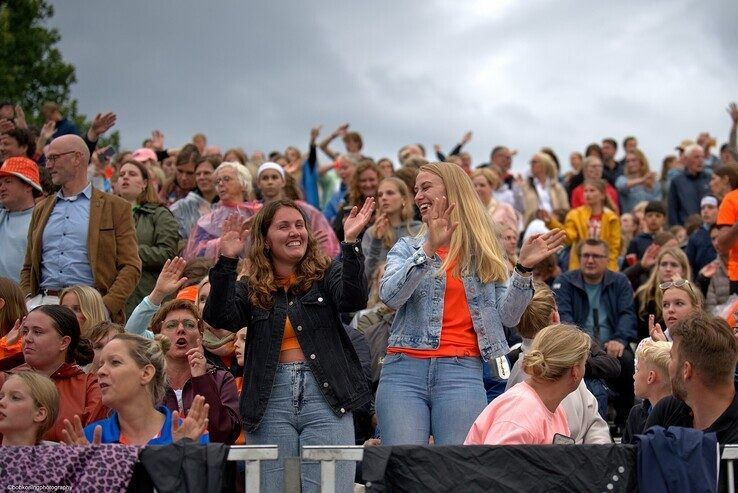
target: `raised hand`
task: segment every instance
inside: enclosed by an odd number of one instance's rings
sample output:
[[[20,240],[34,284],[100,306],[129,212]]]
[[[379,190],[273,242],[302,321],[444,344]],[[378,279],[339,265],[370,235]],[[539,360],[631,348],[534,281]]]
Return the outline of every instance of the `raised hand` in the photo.
[[[188,438],[194,441],[198,441],[202,435],[207,429],[208,425],[209,404],[205,404],[205,398],[197,394],[193,400],[192,405],[186,417],[180,421],[180,414],[177,410],[172,412],[172,425],[171,432],[173,441],[178,441],[185,438]]]
[[[39,133],[39,139],[44,141],[44,143],[51,139],[56,129],[56,122],[50,120],[45,123],[42,127]]]
[[[87,439],[79,415],[74,415],[74,425],[67,419],[64,420],[64,428],[62,432],[64,443],[68,445],[90,445],[90,443]],[[102,433],[102,426],[99,425],[95,427],[93,435],[93,445],[98,445],[101,443]]]
[[[382,213],[378,215],[378,216],[374,223],[373,228],[373,236],[376,238],[382,238],[385,234],[390,226],[389,220],[386,214]]]
[[[428,233],[426,241],[423,248],[427,256],[433,256],[440,247],[450,244],[451,238],[460,223],[451,221],[451,213],[455,208],[455,204],[447,205],[447,198],[444,196],[435,198],[427,217],[426,222],[428,229]]]
[[[530,236],[523,244],[520,251],[518,261],[524,268],[532,268],[537,265],[541,261],[558,252],[564,243],[566,236],[565,232],[556,228],[544,234]]]
[[[324,245],[328,240],[328,234],[326,231],[322,230],[318,230],[314,232],[314,236],[316,241],[319,245]]]
[[[149,296],[149,301],[155,305],[160,305],[162,300],[167,296],[178,291],[187,280],[187,277],[182,276],[187,262],[181,257],[175,257],[172,259],[167,259],[158,277],[154,288]]]
[[[655,323],[655,317],[652,313],[650,316],[649,314],[648,324],[649,334],[653,341],[668,341],[659,323]]]
[[[16,104],[14,109],[15,115],[15,125],[19,128],[26,129],[28,128],[26,119],[24,111],[20,104]]]
[[[467,132],[466,132],[462,138],[461,142],[462,144],[466,144],[470,141],[471,141],[473,134],[471,130]]]
[[[434,151],[438,154],[442,152],[442,149],[440,145],[438,144],[434,144],[433,147]]]
[[[2,119],[4,120],[0,120],[0,134],[6,133],[14,129],[15,125],[12,121],[7,119]]]
[[[370,221],[374,212],[375,200],[373,197],[367,197],[360,211],[357,206],[353,207],[348,216],[344,221],[344,241],[348,243],[355,243],[359,235]]]
[[[658,244],[652,243],[644,252],[643,256],[640,262],[642,267],[645,269],[649,269],[655,265],[657,257],[661,248]]]
[[[224,221],[223,228],[223,233],[220,239],[220,250],[222,255],[231,258],[238,258],[243,251],[246,240],[250,232],[240,220],[238,214],[233,214]]]
[[[186,353],[192,377],[196,377],[204,375],[206,373],[207,363],[206,359],[204,355],[204,350],[202,346],[202,342],[200,338],[198,338],[198,346],[189,350]]]
[[[549,212],[543,209],[538,209],[536,212],[536,217],[546,223],[550,222],[552,218]]]
[[[738,125],[738,105],[734,102],[733,102],[728,105],[727,111],[731,118],[734,125]]]
[[[25,316],[21,319],[17,319],[14,324],[11,330],[7,333],[6,338],[6,342],[7,346],[11,346],[17,342],[20,337],[21,333],[21,329],[22,325],[26,318]]]
[[[93,142],[97,141],[97,139],[115,125],[118,116],[114,112],[109,112],[104,114],[97,114],[93,120],[88,133],[88,138]]]
[[[720,263],[716,260],[705,265],[698,273],[706,278],[712,278],[717,271]]]
[[[322,125],[318,125],[318,126],[311,128],[310,135],[310,145],[314,145],[317,138],[319,136]]]

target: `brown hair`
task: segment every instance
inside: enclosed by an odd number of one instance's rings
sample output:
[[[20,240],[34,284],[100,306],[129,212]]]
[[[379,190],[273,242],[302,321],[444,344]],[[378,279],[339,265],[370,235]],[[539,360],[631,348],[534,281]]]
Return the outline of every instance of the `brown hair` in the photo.
[[[342,139],[344,143],[348,143],[349,141],[353,141],[357,143],[360,151],[363,147],[363,140],[361,136],[358,132],[352,131],[353,132],[348,132],[344,135]]]
[[[583,182],[583,187],[588,185],[596,188],[601,193],[603,202],[603,207],[606,207],[613,211],[617,210],[615,205],[607,192],[606,185],[606,181],[603,179],[585,179]]]
[[[670,330],[671,336],[679,343],[677,359],[679,366],[688,360],[700,375],[705,385],[709,386],[719,381],[733,380],[738,354],[738,344],[734,335],[727,322],[723,319],[709,315],[703,312],[698,312],[679,321]]]
[[[19,285],[11,279],[4,277],[0,277],[0,299],[4,300],[5,305],[0,311],[0,337],[4,337],[13,327],[17,319],[22,320],[28,313],[26,306],[25,298]]]
[[[734,165],[725,165],[715,169],[713,173],[721,178],[728,177],[728,181],[732,190],[738,188],[738,168]]]
[[[248,277],[249,293],[249,299],[252,304],[267,310],[273,306],[273,295],[281,286],[274,272],[274,267],[271,255],[266,247],[266,236],[278,210],[284,207],[292,208],[299,212],[302,217],[308,233],[308,241],[306,253],[295,267],[295,273],[297,280],[290,288],[290,293],[303,293],[309,290],[313,283],[322,279],[330,264],[330,259],[321,253],[312,231],[309,227],[309,221],[305,214],[296,203],[288,199],[281,199],[268,203],[256,214],[251,231],[251,246],[249,252],[250,269]]]
[[[116,335],[121,334],[125,332],[123,327],[119,324],[107,321],[102,321],[92,326],[89,332],[89,340],[94,343],[103,338],[109,334],[109,332],[114,331]]]
[[[403,180],[393,176],[382,179],[379,184],[378,189],[384,183],[390,183],[394,184],[403,200],[401,212],[401,218],[402,222],[405,226],[408,235],[412,234],[410,227],[410,223],[413,219],[414,213],[413,205],[414,203],[413,198],[407,186]],[[395,235],[394,227],[391,226],[386,228],[382,241],[383,245],[389,249],[396,243],[397,239]],[[374,226],[371,225],[372,233],[374,233]]]
[[[384,178],[384,174],[380,167],[371,160],[362,160],[356,167],[354,174],[352,176],[351,181],[348,187],[348,196],[347,205],[356,206],[361,207],[367,197],[365,197],[360,188],[360,175],[368,170],[374,171],[377,175],[377,184]]]
[[[524,338],[529,339],[533,339],[539,331],[550,324],[551,315],[556,309],[556,302],[553,293],[545,283],[537,281],[533,283],[534,292],[533,296],[521,317],[517,329],[519,334]]]
[[[196,304],[186,300],[180,299],[174,299],[163,304],[152,318],[148,329],[155,334],[159,334],[161,331],[161,325],[169,313],[178,310],[185,310],[190,312],[197,321],[198,325],[198,330],[202,335],[204,328],[199,309]]]
[[[59,305],[41,305],[30,311],[32,312],[37,311],[42,313],[51,319],[53,327],[61,337],[70,336],[70,342],[67,348],[65,358],[65,363],[75,363],[81,366],[87,365],[92,362],[94,355],[90,341],[81,337],[80,327],[75,314],[69,308]]]
[[[133,159],[126,159],[121,164],[116,175],[119,175],[123,166],[128,164],[134,166],[138,169],[146,183],[144,190],[140,193],[136,200],[139,205],[150,203],[159,204],[160,201],[155,190],[154,185],[149,172],[145,165]]]

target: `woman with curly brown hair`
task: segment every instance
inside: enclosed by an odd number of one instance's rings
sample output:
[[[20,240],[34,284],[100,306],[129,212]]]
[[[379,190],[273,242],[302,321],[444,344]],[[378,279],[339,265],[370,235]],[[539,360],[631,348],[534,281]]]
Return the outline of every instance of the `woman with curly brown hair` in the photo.
[[[221,257],[210,272],[211,292],[204,309],[204,319],[209,325],[235,331],[248,326],[245,343],[244,376],[240,407],[248,444],[278,443],[280,459],[265,465],[261,488],[266,491],[281,491],[285,457],[297,456],[302,445],[349,445],[355,443],[352,411],[369,401],[371,395],[358,358],[340,319],[339,313],[356,311],[366,306],[367,295],[358,236],[371,219],[375,200],[368,198],[361,209],[354,207],[344,222],[345,240],[341,244],[341,260],[331,260],[321,253],[306,216],[300,207],[290,200],[281,199],[266,204],[256,216],[250,232],[229,221],[224,226],[224,234],[221,239]],[[251,268],[247,279],[236,281],[238,258],[248,235],[251,241],[249,256]],[[317,491],[320,481],[317,463],[303,467],[302,483],[303,491]],[[343,462],[337,466],[338,491],[350,491],[353,479],[353,463]]]

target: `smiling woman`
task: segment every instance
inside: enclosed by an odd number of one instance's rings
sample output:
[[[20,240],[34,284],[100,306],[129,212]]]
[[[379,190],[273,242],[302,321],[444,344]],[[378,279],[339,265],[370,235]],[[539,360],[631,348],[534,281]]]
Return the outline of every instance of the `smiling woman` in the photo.
[[[281,491],[285,457],[299,456],[300,445],[352,445],[354,441],[352,411],[367,403],[371,396],[357,356],[338,314],[359,310],[366,306],[367,295],[363,272],[363,258],[356,240],[372,216],[374,201],[369,197],[360,211],[355,206],[344,220],[345,241],[341,245],[340,260],[330,260],[321,253],[302,207],[291,201],[283,199],[269,202],[256,216],[251,230],[244,231],[236,224],[229,222],[224,226],[220,259],[210,272],[211,291],[204,310],[206,323],[236,332],[243,327],[248,327],[245,338],[244,373],[241,410],[248,443],[259,444],[278,443],[279,459],[264,466],[261,488],[265,491]],[[251,266],[248,280],[236,281],[236,265],[248,236],[251,240],[249,258]],[[337,491],[350,491],[353,480],[353,464],[344,462],[337,466]],[[303,466],[302,483],[303,491],[311,491],[320,483],[317,463]],[[301,399],[294,401],[295,393],[299,393]]]

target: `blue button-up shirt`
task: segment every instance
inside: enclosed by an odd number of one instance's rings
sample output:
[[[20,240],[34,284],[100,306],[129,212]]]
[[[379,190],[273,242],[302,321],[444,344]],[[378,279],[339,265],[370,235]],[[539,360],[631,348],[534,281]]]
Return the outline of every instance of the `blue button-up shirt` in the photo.
[[[84,190],[75,196],[65,197],[60,190],[57,194],[55,205],[43,232],[42,241],[41,289],[49,289],[56,290],[75,285],[94,285],[94,280],[89,260],[88,247],[88,236],[92,187],[89,183]]]

